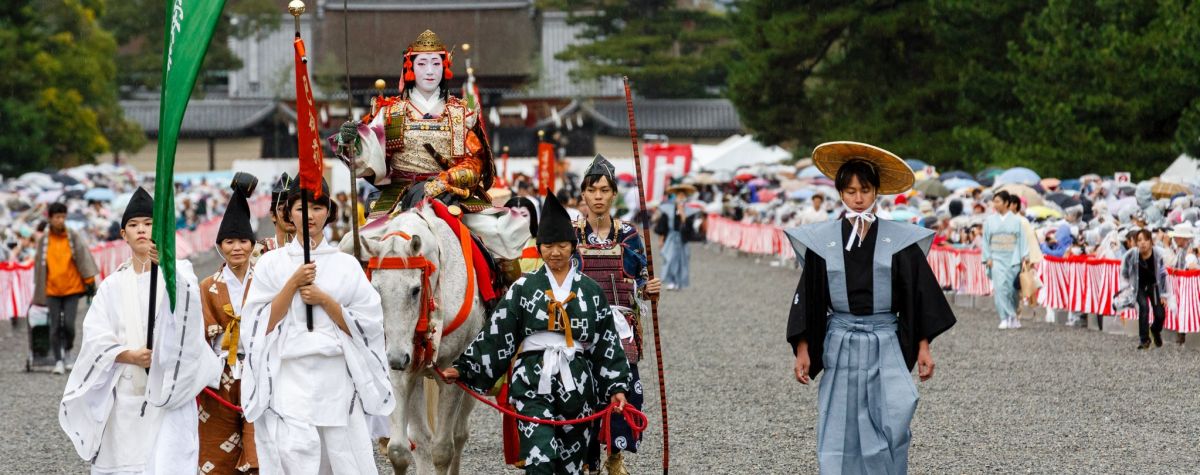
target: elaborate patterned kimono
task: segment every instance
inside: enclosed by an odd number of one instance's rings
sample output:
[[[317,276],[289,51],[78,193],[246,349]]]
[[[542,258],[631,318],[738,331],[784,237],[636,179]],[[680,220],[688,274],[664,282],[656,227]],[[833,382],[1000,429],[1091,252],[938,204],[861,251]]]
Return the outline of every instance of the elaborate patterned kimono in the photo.
[[[793,299],[786,337],[795,350],[802,339],[807,342],[812,377],[826,370],[819,383],[817,438],[819,465],[822,474],[906,474],[911,420],[919,397],[910,373],[915,363],[920,340],[932,340],[956,322],[924,254],[931,242],[933,232],[915,226],[882,220],[872,224],[861,244],[846,248],[852,224],[845,219],[815,224],[786,231],[799,256],[803,256],[802,275]]]
[[[369,123],[360,125],[358,142],[362,163],[375,174],[375,186],[381,190],[381,195],[372,208],[372,218],[393,207],[411,185],[431,179],[437,183],[433,188],[439,192],[447,191],[464,199],[472,195],[482,196],[483,189],[489,188],[495,173],[490,150],[479,126],[479,109],[477,103],[473,109],[464,101],[453,96],[446,96],[443,113],[437,116],[423,112],[413,99],[398,97],[385,99],[379,104],[380,110]]]
[[[221,358],[223,369],[219,385],[214,391],[217,397],[230,404],[240,405],[241,367],[244,350],[239,339],[244,300],[252,283],[252,270],[248,270],[244,282],[239,281],[228,265],[222,265],[218,271],[201,282],[200,291],[206,330],[206,337],[215,354]],[[255,472],[258,466],[254,441],[253,424],[246,422],[242,414],[230,408],[207,393],[202,393],[199,398],[200,410],[199,424],[200,446],[199,472],[203,474],[228,474],[242,472]]]
[[[585,417],[606,404],[615,393],[628,393],[629,366],[615,329],[611,310],[600,288],[595,282],[572,269],[561,286],[555,282],[547,267],[524,276],[512,285],[478,336],[453,365],[460,373],[460,380],[477,392],[487,393],[499,378],[509,374],[509,403],[521,414],[534,417],[563,420]],[[542,425],[518,421],[521,459],[520,465],[529,473],[543,474],[582,473],[589,445],[595,436],[592,424],[562,426]]]
[[[146,321],[149,310],[150,272],[136,274],[127,262],[102,282],[83,322],[83,343],[77,362],[68,379],[59,411],[59,422],[80,457],[90,462],[92,474],[170,474],[194,471],[194,463],[198,459],[197,408],[195,398],[207,384],[216,384],[221,370],[221,363],[205,342],[198,285],[189,262],[178,260],[176,270],[176,309],[171,312],[163,277],[159,275],[151,365],[149,371],[134,365],[118,363],[114,360],[122,351],[146,348]]]
[[[640,358],[642,345],[641,316],[647,314],[645,302],[638,298],[639,291],[647,282],[646,258],[644,245],[635,227],[626,222],[614,219],[609,235],[598,235],[586,220],[581,220],[576,227],[580,243],[576,258],[580,262],[579,268],[603,288],[614,312],[614,323],[629,360],[630,373],[629,390],[626,394],[629,404],[641,411],[643,403],[643,390],[637,365]],[[640,441],[621,415],[610,415],[611,439],[602,443],[611,445],[613,452],[624,451],[636,453]],[[605,262],[615,257],[620,259],[620,278]],[[593,448],[593,455],[599,457],[599,445]],[[598,264],[594,266],[589,264],[589,258]]]
[[[242,337],[246,353],[242,377],[241,400],[246,420],[255,423],[254,431],[260,474],[314,473],[365,474],[378,473],[365,415],[388,415],[395,404],[385,358],[382,310],[378,293],[367,280],[358,262],[351,255],[342,253],[324,241],[310,252],[317,269],[315,284],[339,303],[350,334],[341,331],[321,306],[313,306],[313,331],[307,330],[305,305],[298,294],[294,295],[287,312],[272,332],[267,332],[272,302],[303,261],[303,250],[296,239],[284,247],[265,254],[259,259],[243,311]]]
[[[1021,268],[1022,260],[1028,255],[1027,242],[1024,236],[1020,218],[1010,212],[1003,215],[995,214],[989,215],[984,224],[983,235],[982,258],[985,263],[991,259],[992,265],[988,272],[988,276],[992,283],[996,310],[1002,321],[1015,319],[1019,295],[1016,287]]]

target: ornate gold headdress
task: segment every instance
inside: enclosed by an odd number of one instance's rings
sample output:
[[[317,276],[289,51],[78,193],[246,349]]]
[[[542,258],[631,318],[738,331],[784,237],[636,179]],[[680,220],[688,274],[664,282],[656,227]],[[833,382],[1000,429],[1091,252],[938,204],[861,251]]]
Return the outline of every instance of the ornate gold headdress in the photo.
[[[405,53],[404,74],[404,82],[410,82],[415,81],[415,73],[413,72],[412,57],[418,54],[436,53],[445,55],[443,79],[453,79],[453,74],[451,70],[452,62],[452,54],[438,36],[432,31],[427,29],[419,35],[415,41],[411,43]]]

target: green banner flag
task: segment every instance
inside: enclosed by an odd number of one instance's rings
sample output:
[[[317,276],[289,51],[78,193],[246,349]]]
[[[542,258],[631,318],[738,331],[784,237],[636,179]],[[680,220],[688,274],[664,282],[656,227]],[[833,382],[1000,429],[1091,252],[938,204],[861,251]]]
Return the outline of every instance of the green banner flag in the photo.
[[[225,0],[168,0],[166,15],[158,140],[155,182],[153,228],[152,236],[158,250],[160,266],[165,279],[166,291],[172,311],[175,307],[175,230],[176,224],[173,173],[178,136],[184,115],[194,84],[222,10]]]

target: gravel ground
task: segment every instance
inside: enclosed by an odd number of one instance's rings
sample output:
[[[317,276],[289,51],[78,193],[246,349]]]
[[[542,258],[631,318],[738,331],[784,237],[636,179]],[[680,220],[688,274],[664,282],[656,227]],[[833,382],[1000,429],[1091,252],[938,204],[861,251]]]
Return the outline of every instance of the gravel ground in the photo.
[[[922,397],[914,423],[910,466],[913,473],[1191,473],[1200,470],[1200,385],[1197,381],[1200,353],[1167,343],[1164,348],[1138,353],[1134,338],[1029,321],[1021,330],[997,331],[991,312],[957,307],[959,324],[932,345],[938,369],[934,380],[918,384]],[[660,306],[671,417],[671,464],[677,473],[815,474],[816,387],[801,387],[791,376],[792,359],[783,338],[787,307],[799,272],[770,266],[700,245],[693,252],[693,288],[666,293]],[[12,351],[0,368],[0,447],[0,473],[81,473],[87,470],[59,429],[55,415],[65,377],[23,372],[26,334],[18,328],[0,344]],[[502,467],[498,415],[487,408],[477,408],[472,415],[472,436],[464,454],[463,473],[518,473]],[[661,432],[653,357],[642,363],[650,426],[641,454],[628,458],[632,473],[656,473],[661,465]],[[203,273],[215,266],[211,258],[196,264]],[[391,472],[380,457],[381,474]]]

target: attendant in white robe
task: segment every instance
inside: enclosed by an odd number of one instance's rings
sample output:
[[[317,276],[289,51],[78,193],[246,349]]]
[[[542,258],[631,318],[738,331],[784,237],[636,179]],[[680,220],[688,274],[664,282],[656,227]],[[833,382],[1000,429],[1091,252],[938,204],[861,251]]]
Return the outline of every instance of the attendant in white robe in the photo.
[[[322,237],[327,218],[336,214],[336,204],[331,204],[326,190],[318,200],[310,197],[307,226],[310,234],[311,264],[305,264],[300,239],[260,256],[243,310],[242,334],[247,344],[241,394],[245,418],[254,424],[260,474],[376,474],[377,470],[365,415],[385,416],[393,410],[394,402],[385,358],[382,310],[378,293],[369,283],[356,260],[328,243]],[[302,224],[300,191],[293,188],[287,196],[288,221]],[[306,320],[306,304],[311,305],[313,328],[309,330]]]
[[[197,282],[189,262],[176,261],[175,310],[171,309],[161,269],[157,280],[156,311],[152,349],[147,348],[151,262],[157,262],[157,253],[151,240],[153,200],[140,187],[131,199],[122,220],[121,235],[131,247],[133,257],[102,282],[84,320],[82,349],[67,382],[59,412],[59,421],[79,456],[91,463],[91,474],[163,474],[194,473],[198,447],[196,395],[207,385],[217,383],[222,363],[206,344]]]

